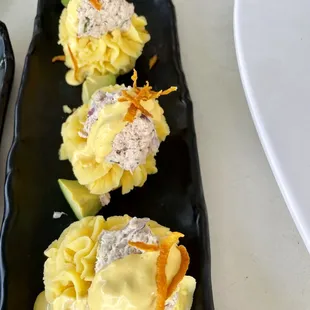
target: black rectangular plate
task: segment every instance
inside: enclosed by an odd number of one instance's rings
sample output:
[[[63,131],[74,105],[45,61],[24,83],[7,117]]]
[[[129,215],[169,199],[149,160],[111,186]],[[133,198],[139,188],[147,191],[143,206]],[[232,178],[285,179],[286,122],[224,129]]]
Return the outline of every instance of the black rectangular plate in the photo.
[[[64,80],[66,69],[62,63],[52,64],[51,58],[62,53],[61,47],[57,45],[58,33],[58,21],[62,8],[59,0],[41,0],[39,2],[33,37],[26,60],[15,115],[15,137],[8,159],[5,192],[5,213],[1,236],[1,280],[0,303],[1,309],[32,309],[36,297],[43,289],[42,275],[44,259],[43,252],[52,241],[58,237],[65,227],[76,220],[57,184],[57,178],[74,178],[69,161],[58,161],[58,150],[61,143],[60,128],[66,117],[62,109],[63,104],[74,108],[81,104],[81,87],[69,87]],[[127,214],[140,217],[146,216],[186,235],[181,242],[188,248],[191,258],[189,273],[198,280],[193,309],[213,310],[213,304],[211,287],[209,238],[207,217],[201,182],[193,120],[192,104],[181,67],[174,9],[170,0],[135,0],[136,12],[146,16],[152,39],[146,46],[136,66],[139,76],[139,86],[147,79],[156,90],[167,88],[172,85],[178,86],[178,91],[159,100],[164,110],[172,133],[161,146],[157,158],[158,174],[149,177],[143,188],[138,188],[123,197],[118,190],[112,193],[112,200],[110,205],[100,212],[104,217]],[[148,68],[148,61],[154,54],[158,55],[159,61],[151,71]],[[55,221],[52,216],[54,211],[62,211],[68,214]],[[130,74],[119,78],[118,83],[130,84]]]
[[[0,21],[0,140],[2,135],[5,118],[7,108],[9,101],[12,86],[14,75],[15,67],[15,63],[13,51],[8,32],[6,25]]]

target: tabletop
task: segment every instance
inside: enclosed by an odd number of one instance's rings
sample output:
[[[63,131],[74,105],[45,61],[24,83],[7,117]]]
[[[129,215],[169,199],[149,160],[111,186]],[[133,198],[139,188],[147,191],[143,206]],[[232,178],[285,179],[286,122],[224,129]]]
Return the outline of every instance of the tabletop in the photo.
[[[176,8],[183,66],[194,105],[194,111],[202,176],[210,226],[212,265],[212,277],[215,307],[218,310],[292,310],[310,310],[310,257],[298,233],[278,188],[269,166],[255,130],[241,84],[236,60],[233,37],[233,0],[174,0]],[[16,59],[16,74],[0,152],[0,193],[3,194],[3,184],[6,156],[12,140],[14,107],[25,57],[31,38],[36,7],[36,0],[0,0],[0,19],[6,23],[9,29]],[[3,209],[3,198],[0,205],[0,217]]]

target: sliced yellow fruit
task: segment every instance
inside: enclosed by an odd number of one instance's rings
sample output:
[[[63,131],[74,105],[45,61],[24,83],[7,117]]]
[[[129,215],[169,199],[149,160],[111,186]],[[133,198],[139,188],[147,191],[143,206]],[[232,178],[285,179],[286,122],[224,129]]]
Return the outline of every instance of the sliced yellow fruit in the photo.
[[[100,200],[98,195],[91,194],[88,189],[84,186],[79,184],[77,180],[71,180],[59,179],[58,182],[61,189],[67,201],[78,219],[81,219],[88,216],[94,216],[99,212],[102,207]]]
[[[97,76],[93,76],[87,77],[87,78],[83,84],[82,89],[82,100],[84,104],[89,102],[90,99],[94,92],[105,86],[115,85],[116,81],[116,76],[115,76],[111,74],[106,74],[108,75]]]

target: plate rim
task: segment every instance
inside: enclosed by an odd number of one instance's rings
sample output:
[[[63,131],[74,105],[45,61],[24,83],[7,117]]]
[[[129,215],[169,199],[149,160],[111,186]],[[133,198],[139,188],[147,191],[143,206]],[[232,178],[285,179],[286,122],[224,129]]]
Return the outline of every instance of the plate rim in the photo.
[[[249,76],[246,68],[246,64],[241,36],[241,31],[240,20],[242,1],[240,0],[235,0],[234,6],[233,29],[236,54],[240,76],[248,106],[260,141],[268,162],[288,209],[308,251],[310,254],[310,242],[306,228],[302,221],[298,210],[299,208],[289,187],[286,183],[286,179],[281,169],[276,155],[270,141],[268,133],[265,129],[259,109],[255,98],[253,94],[253,91]]]

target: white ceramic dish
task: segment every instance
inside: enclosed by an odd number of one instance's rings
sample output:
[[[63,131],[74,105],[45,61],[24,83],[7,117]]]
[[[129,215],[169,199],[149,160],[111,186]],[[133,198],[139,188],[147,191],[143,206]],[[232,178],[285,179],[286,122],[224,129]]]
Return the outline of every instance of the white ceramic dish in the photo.
[[[259,135],[270,164],[291,214],[308,249],[310,252],[310,17],[310,0],[236,0],[234,22],[235,41],[240,72],[248,103]]]

